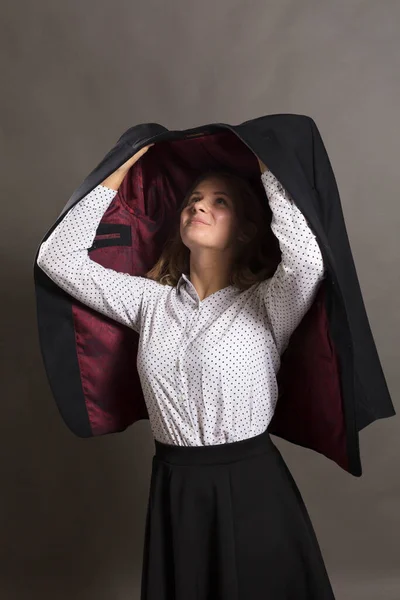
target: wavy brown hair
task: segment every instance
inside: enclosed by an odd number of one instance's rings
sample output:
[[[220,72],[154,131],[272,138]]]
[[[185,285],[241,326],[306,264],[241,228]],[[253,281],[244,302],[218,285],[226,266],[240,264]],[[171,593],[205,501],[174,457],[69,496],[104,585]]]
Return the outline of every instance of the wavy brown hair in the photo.
[[[192,192],[201,182],[210,177],[220,177],[228,184],[231,193],[239,224],[239,235],[243,238],[237,242],[237,250],[230,274],[230,285],[234,285],[243,290],[247,289],[256,283],[272,276],[276,267],[277,253],[279,249],[276,238],[272,235],[266,235],[266,229],[270,227],[271,213],[269,207],[263,208],[254,190],[246,179],[228,170],[219,168],[206,170],[196,179],[187,192],[177,212],[178,219],[176,228],[165,244],[158,260],[151,270],[147,272],[145,276],[164,285],[176,286],[183,272],[189,274],[190,260],[190,249],[183,243],[180,233],[180,218],[182,210],[186,207]],[[249,230],[257,233],[249,234]]]

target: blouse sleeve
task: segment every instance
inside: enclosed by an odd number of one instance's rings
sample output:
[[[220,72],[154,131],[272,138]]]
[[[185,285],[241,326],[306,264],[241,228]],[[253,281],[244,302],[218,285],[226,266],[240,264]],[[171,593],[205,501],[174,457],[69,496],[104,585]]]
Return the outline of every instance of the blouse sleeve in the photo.
[[[146,282],[146,278],[123,273],[104,267],[90,259],[88,249],[92,246],[100,220],[118,191],[99,185],[75,205],[40,246],[37,261],[38,266],[61,288],[72,296],[93,309],[139,332],[141,307]]]
[[[324,277],[324,267],[323,258],[316,237],[310,228],[304,216],[294,203],[292,198],[268,168],[261,177],[272,212],[271,228],[278,240],[281,251],[282,258],[272,278],[262,281],[258,289],[265,306],[278,352],[281,356],[288,344],[291,335],[313,303],[320,283]]]

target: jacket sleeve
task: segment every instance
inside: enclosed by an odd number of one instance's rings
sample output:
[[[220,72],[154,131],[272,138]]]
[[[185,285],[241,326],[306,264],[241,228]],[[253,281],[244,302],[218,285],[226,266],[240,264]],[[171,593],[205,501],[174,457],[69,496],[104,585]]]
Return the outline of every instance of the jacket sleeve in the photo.
[[[280,356],[284,352],[291,336],[314,301],[319,285],[324,276],[324,266],[322,254],[314,234],[310,228],[304,216],[294,203],[290,195],[268,168],[261,177],[272,212],[271,228],[278,240],[281,251],[282,258],[272,278],[262,281],[258,287],[258,291],[264,304],[275,342]]]
[[[37,261],[38,266],[62,289],[87,306],[139,332],[141,307],[146,282],[146,278],[123,273],[104,267],[90,259],[88,249],[92,246],[100,220],[118,191],[99,185],[75,205],[40,246]]]

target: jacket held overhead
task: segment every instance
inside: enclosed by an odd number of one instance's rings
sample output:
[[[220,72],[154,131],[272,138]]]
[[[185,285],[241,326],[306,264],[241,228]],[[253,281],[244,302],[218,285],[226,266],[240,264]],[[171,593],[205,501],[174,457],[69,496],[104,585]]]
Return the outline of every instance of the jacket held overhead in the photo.
[[[91,261],[118,272],[114,276],[121,282],[121,273],[143,276],[155,263],[172,228],[176,226],[176,214],[184,193],[199,173],[210,167],[227,166],[247,178],[265,206],[267,200],[260,178],[258,156],[291,196],[300,221],[303,214],[314,234],[323,258],[325,274],[309,309],[284,346],[277,377],[279,397],[268,427],[270,432],[294,443],[320,452],[354,475],[361,475],[358,432],[374,420],[395,415],[367,318],[347,235],[335,178],[320,134],[313,120],[307,116],[283,114],[261,117],[236,126],[218,123],[183,131],[170,131],[154,122],[130,128],[74,193],[42,243],[77,203],[90,201],[100,183],[142,147],[154,142],[153,148],[132,167],[117,192],[111,193],[89,250]],[[75,434],[84,437],[120,431],[140,419],[149,418],[149,399],[146,393],[147,408],[138,371],[139,331],[126,325],[123,318],[116,321],[84,304],[58,286],[37,264],[39,249],[35,261],[34,273],[40,343],[46,371],[54,397],[66,423]],[[275,249],[273,229],[268,227],[265,232],[265,242]],[[276,254],[276,268],[289,259],[283,251]],[[151,280],[143,279],[149,285],[166,288]],[[243,392],[236,401],[242,401]]]

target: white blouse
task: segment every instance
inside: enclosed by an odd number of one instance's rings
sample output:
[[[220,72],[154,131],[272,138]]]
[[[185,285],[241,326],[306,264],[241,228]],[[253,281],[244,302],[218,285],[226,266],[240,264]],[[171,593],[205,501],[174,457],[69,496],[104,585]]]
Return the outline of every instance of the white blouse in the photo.
[[[161,284],[145,277],[126,274],[102,266],[91,259],[88,252],[95,238],[98,225],[117,192],[100,184],[74,206],[41,245],[37,261],[40,268],[62,289],[89,307],[131,328],[139,334],[137,365],[152,432],[156,439],[167,444],[190,446],[228,443],[255,436],[265,431],[273,415],[278,395],[276,376],[280,366],[280,357],[287,346],[291,335],[311,306],[324,273],[323,258],[315,236],[289,194],[268,169],[260,176],[272,211],[271,227],[279,242],[282,258],[272,278],[256,283],[244,292],[232,285],[222,289],[201,300],[189,278],[183,273],[176,287]]]

